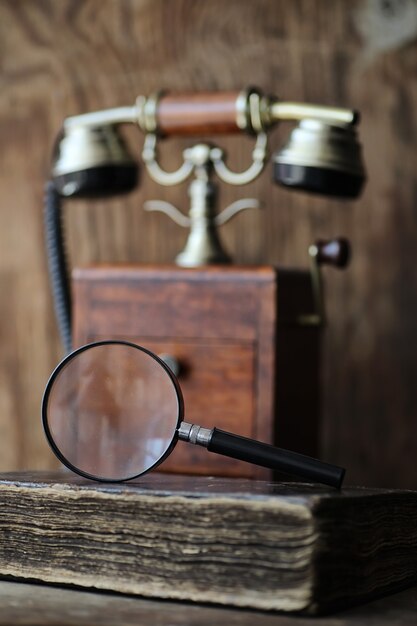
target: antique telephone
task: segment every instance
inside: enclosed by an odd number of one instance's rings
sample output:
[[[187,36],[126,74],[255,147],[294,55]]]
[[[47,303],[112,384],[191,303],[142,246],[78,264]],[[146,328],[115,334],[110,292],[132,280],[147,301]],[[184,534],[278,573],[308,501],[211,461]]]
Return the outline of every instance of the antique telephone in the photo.
[[[365,179],[360,147],[356,134],[358,113],[345,109],[280,101],[253,88],[240,92],[225,92],[177,94],[163,93],[149,97],[139,96],[133,106],[100,111],[67,118],[55,148],[51,181],[46,188],[46,236],[51,276],[60,331],[67,353],[73,346],[71,323],[72,312],[69,282],[64,249],[61,199],[109,197],[131,191],[138,185],[138,164],[130,154],[119,132],[120,124],[134,124],[145,134],[142,159],[148,175],[163,186],[175,185],[191,177],[189,215],[184,214],[171,204],[159,201],[146,202],[145,209],[163,211],[180,225],[189,227],[190,231],[186,246],[176,259],[177,270],[173,269],[169,278],[156,269],[151,278],[141,270],[128,270],[122,279],[130,281],[132,291],[138,292],[149,281],[172,281],[186,286],[188,298],[192,296],[196,280],[201,282],[197,303],[206,288],[212,303],[217,300],[213,288],[213,275],[218,276],[217,290],[222,282],[233,291],[238,275],[247,277],[259,299],[266,273],[241,269],[226,269],[231,260],[220,241],[218,227],[242,210],[258,206],[256,199],[238,200],[218,214],[216,207],[216,187],[214,175],[224,183],[239,186],[255,180],[264,170],[268,161],[269,130],[277,124],[287,121],[298,122],[285,146],[272,155],[273,176],[276,183],[292,188],[330,196],[355,199],[360,193]],[[318,242],[310,249],[313,307],[286,305],[296,291],[307,292],[306,282],[301,283],[298,276],[288,281],[284,272],[281,279],[280,311],[291,310],[290,323],[299,327],[319,325],[324,317],[320,270],[322,263],[345,267],[349,256],[349,244],[344,238],[328,242]],[[244,172],[234,172],[227,166],[225,154],[220,147],[201,142],[184,150],[182,166],[175,172],[165,172],[158,162],[158,149],[163,140],[176,136],[192,137],[241,133],[252,135],[255,140],[251,166]],[[76,343],[103,338],[104,331],[126,338],[143,338],[143,328],[128,326],[92,327],[94,318],[92,301],[85,305],[87,296],[79,296],[76,311]],[[99,267],[95,274],[82,277],[83,287],[75,286],[75,294],[87,293],[93,287],[99,291],[108,279],[117,291],[118,271],[104,278]],[[274,319],[270,327],[270,343],[277,343],[285,313],[280,312],[279,325],[276,303],[276,276],[272,271],[268,276],[271,285],[270,298]],[[188,330],[185,321],[166,345],[176,347],[179,339],[185,342],[196,341],[195,331]],[[259,319],[253,325],[255,352],[266,342]],[[265,415],[269,411],[275,412],[273,396],[280,396],[271,389],[276,373],[269,382],[270,407],[262,409],[264,417],[255,416],[253,420],[270,421]],[[149,338],[151,348],[161,355],[162,331],[159,326]],[[255,389],[255,406],[259,404],[261,368],[250,383]],[[219,337],[210,326],[205,341],[230,339],[221,330]],[[271,439],[273,427],[268,421],[268,426],[259,430]],[[183,365],[170,355],[167,359],[173,369]],[[120,295],[115,295],[110,302],[102,303],[108,312]],[[274,370],[276,345],[271,353],[270,364]],[[233,336],[233,341],[246,341],[246,329],[241,338]],[[142,304],[141,315],[148,305],[148,301]],[[167,286],[167,300],[173,295]],[[156,315],[149,311],[150,320]]]

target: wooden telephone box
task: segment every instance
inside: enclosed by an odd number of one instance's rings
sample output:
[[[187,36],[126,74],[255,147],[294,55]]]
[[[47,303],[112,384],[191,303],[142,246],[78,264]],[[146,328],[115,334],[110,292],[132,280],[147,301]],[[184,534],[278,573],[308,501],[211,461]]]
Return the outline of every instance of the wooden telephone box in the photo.
[[[271,267],[208,266],[196,269],[183,269],[171,266],[131,266],[98,266],[74,270],[73,276],[74,323],[73,327],[74,347],[101,339],[125,339],[141,345],[177,364],[179,381],[184,395],[186,420],[209,428],[216,427],[310,455],[318,454],[319,376],[319,326],[304,324],[314,308],[309,272],[281,270]],[[158,471],[256,478],[271,477],[271,471],[208,452],[196,446],[187,446],[180,443]]]

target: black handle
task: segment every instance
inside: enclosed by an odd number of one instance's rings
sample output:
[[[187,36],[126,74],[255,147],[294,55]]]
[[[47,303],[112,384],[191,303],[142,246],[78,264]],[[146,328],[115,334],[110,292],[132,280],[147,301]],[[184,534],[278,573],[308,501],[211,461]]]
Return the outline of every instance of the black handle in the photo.
[[[293,474],[308,480],[325,484],[340,489],[344,480],[345,469],[318,460],[313,458],[240,436],[236,435],[214,428],[210,442],[207,449],[212,452],[283,472]]]

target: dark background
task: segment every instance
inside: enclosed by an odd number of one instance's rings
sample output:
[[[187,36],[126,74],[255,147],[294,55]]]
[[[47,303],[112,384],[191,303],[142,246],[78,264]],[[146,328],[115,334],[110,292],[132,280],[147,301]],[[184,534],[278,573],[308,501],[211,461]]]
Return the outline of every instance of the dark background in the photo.
[[[0,0],[0,470],[53,467],[55,463],[44,441],[39,422],[39,405],[44,383],[61,353],[49,293],[42,229],[43,186],[48,174],[52,144],[65,116],[96,109],[133,104],[136,96],[165,88],[175,90],[239,89],[253,84],[286,100],[299,100],[357,108],[363,113],[360,129],[369,180],[362,198],[348,203],[290,192],[272,185],[270,167],[257,182],[241,189],[222,186],[221,207],[243,196],[257,196],[266,204],[263,212],[247,212],[221,230],[225,244],[239,263],[269,263],[288,266],[307,266],[307,248],[315,239],[343,235],[351,240],[355,255],[347,272],[326,271],[328,322],[324,346],[322,455],[349,468],[349,483],[417,488],[417,392],[416,359],[417,281],[416,266],[417,208],[417,115],[417,4],[412,0],[383,1],[305,0],[168,0]],[[186,186],[161,190],[144,175],[140,189],[125,199],[108,202],[75,202],[65,205],[69,246],[73,266],[94,261],[170,262],[182,246],[187,233],[163,216],[145,213],[140,207],[145,199],[162,198],[186,208]],[[247,138],[220,139],[234,167],[242,168],[249,163],[251,144]],[[174,169],[187,142],[171,140],[163,148],[165,166]],[[143,136],[131,128],[127,133],[129,143],[139,154]],[[284,124],[274,132],[273,145],[282,145],[291,127]]]

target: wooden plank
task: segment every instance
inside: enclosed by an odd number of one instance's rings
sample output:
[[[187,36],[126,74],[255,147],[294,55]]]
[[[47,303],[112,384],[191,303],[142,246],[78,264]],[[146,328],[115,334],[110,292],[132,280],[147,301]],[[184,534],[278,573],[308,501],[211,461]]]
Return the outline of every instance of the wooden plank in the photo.
[[[255,620],[258,626],[311,626],[312,618],[253,611],[232,610],[223,608],[168,601],[163,602],[104,593],[95,593],[43,585],[0,581],[0,600],[2,608],[0,615],[0,625],[5,626],[54,626],[113,626],[134,626],[151,623],[157,626],[211,626],[215,624],[228,624],[232,626],[252,626]],[[371,623],[391,626],[414,623],[417,606],[417,587],[410,589],[357,608],[339,613],[334,617],[320,617],[320,624],[326,626],[366,626]]]

